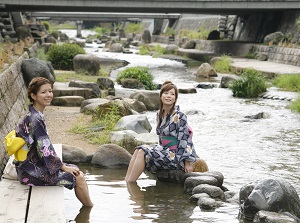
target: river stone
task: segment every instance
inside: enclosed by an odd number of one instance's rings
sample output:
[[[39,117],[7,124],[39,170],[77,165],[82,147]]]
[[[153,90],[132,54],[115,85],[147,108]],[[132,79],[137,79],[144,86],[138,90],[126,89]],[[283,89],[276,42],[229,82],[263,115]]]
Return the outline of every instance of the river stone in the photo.
[[[139,101],[143,102],[148,110],[149,111],[154,111],[158,110],[160,105],[160,101],[159,92],[157,91],[139,90],[129,96],[129,98],[138,100]]]
[[[100,64],[100,59],[96,56],[92,54],[77,54],[73,59],[74,71],[77,73],[82,73],[87,75],[98,76],[99,76]]]
[[[131,130],[136,132],[137,133],[147,133],[151,132],[152,128],[152,127],[146,115],[129,115],[121,118],[116,124],[115,129],[120,130]]]
[[[257,212],[253,220],[253,223],[264,223],[268,222],[273,223],[296,223],[300,222],[300,219],[294,216],[289,216],[283,213],[279,213],[266,211],[260,211],[258,212]]]
[[[135,132],[131,130],[125,130],[121,131],[116,131],[110,132],[109,139],[110,137],[110,142],[118,145],[123,147],[124,148],[129,152],[133,154],[135,150],[135,147],[141,145],[145,145],[158,144],[158,136],[154,133],[142,133],[138,134]]]
[[[101,77],[97,79],[97,83],[100,89],[102,90],[113,89],[114,87],[114,83],[111,79],[103,77]]]
[[[214,199],[210,197],[205,197],[201,196],[201,198],[200,196],[197,203],[198,205],[201,209],[210,210],[212,210],[216,208],[221,206],[223,202],[217,201]]]
[[[124,98],[123,100],[129,105],[131,109],[139,113],[142,113],[147,111],[147,109],[143,102],[136,100],[137,99]]]
[[[224,191],[220,188],[219,187],[206,184],[201,184],[193,188],[192,193],[192,195],[199,193],[207,193],[209,195],[213,198],[217,198],[223,201],[225,201],[225,196]]]
[[[111,167],[112,168],[117,166],[128,165],[132,157],[130,153],[123,148],[117,145],[113,144],[104,144],[99,147],[96,151],[93,157],[91,162],[93,165],[102,166],[110,168]]]
[[[74,163],[83,163],[87,162],[87,155],[85,151],[81,148],[64,144],[62,146],[62,158],[64,162],[69,163],[67,162]]]
[[[205,175],[203,176],[189,177],[185,180],[184,185],[184,189],[187,194],[191,194],[194,187],[195,187],[201,184],[208,184],[213,186],[217,186],[218,184],[218,180],[215,178],[211,176],[205,176]]]
[[[199,68],[198,68],[196,73],[196,77],[203,77],[207,78],[212,77],[216,77],[218,76],[217,73],[212,66],[208,63],[205,63],[201,64]]]
[[[191,177],[204,176],[210,176],[215,178],[215,180],[216,178],[218,183],[217,185],[218,187],[223,188],[222,184],[223,186],[224,177],[222,173],[217,171],[209,171],[205,172],[191,172],[185,173],[182,179],[183,184],[185,182],[187,178]]]
[[[299,219],[300,213],[300,202],[299,197],[295,189],[291,184],[284,180],[279,178],[275,179],[270,178],[260,181],[256,183],[252,190],[250,194],[249,194],[252,184],[246,186],[241,188],[241,190],[247,190],[239,192],[244,196],[240,198],[240,209],[241,215],[248,219],[253,219],[256,213],[261,210],[269,211],[274,212],[288,212],[298,217]],[[244,197],[248,194],[248,197]]]

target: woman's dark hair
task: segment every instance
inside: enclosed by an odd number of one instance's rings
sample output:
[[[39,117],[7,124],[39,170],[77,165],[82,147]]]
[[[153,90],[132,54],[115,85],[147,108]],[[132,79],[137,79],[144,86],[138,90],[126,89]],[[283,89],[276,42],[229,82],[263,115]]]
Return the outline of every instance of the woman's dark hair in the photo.
[[[163,112],[163,104],[161,98],[162,94],[167,91],[171,91],[169,90],[174,89],[175,91],[175,101],[170,111],[172,113],[173,109],[174,111],[175,106],[178,96],[178,91],[177,86],[170,81],[165,81],[162,85],[160,91],[160,101],[159,118],[157,127],[158,125],[159,127],[162,121]],[[169,119],[171,114],[168,114],[167,119],[168,121]]]
[[[53,89],[53,83],[49,80],[45,78],[41,77],[36,77],[32,79],[28,86],[28,91],[27,95],[29,100],[31,101],[29,102],[33,102],[34,101],[32,97],[31,98],[31,94],[32,92],[35,96],[36,95],[42,85],[46,84],[50,84]]]

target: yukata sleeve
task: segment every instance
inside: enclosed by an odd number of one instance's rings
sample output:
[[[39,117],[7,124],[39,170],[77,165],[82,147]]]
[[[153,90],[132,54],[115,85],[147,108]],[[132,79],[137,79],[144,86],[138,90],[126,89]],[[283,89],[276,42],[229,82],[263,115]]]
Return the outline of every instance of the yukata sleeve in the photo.
[[[34,133],[33,138],[36,143],[36,147],[38,156],[39,156],[44,163],[48,170],[51,175],[52,175],[60,170],[60,169],[63,164],[61,160],[56,153],[48,135],[45,124],[43,120],[39,118],[37,118],[33,123],[33,129],[34,127],[33,135]]]
[[[178,113],[178,120],[177,125],[178,131],[177,140],[178,138],[177,155],[178,161],[181,162],[185,160],[192,162],[195,162],[196,160],[196,154],[192,140],[192,136],[190,134],[187,121],[187,116],[183,113]],[[176,120],[176,119],[177,118],[173,119]]]

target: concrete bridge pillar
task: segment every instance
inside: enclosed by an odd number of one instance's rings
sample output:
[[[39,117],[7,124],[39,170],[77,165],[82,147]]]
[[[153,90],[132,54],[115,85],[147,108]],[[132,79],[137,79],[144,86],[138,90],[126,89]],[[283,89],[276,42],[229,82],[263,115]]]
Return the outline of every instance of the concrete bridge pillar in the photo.
[[[77,29],[77,33],[76,37],[82,37],[82,33],[81,32],[83,24],[83,21],[78,20],[77,22],[76,20]]]
[[[154,19],[154,27],[152,35],[160,35],[161,32],[163,27],[163,19]]]

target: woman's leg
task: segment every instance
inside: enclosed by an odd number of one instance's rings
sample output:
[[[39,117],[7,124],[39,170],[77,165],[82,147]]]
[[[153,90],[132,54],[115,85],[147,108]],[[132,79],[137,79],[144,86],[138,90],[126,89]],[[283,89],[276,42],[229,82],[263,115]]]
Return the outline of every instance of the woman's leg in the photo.
[[[127,171],[125,178],[125,180],[126,182],[128,178],[131,173],[132,169],[133,166],[137,156],[138,150],[137,148],[134,152],[134,153],[130,161]]]
[[[80,202],[84,205],[82,206],[93,206],[93,204],[90,198],[90,197],[87,184],[83,173],[80,170],[80,175],[76,176],[76,180],[75,193]]]
[[[145,167],[145,160],[144,155],[145,157],[145,152],[141,149],[137,149],[134,153],[130,162],[129,165],[125,179],[126,182],[135,182],[139,177],[142,173]]]

